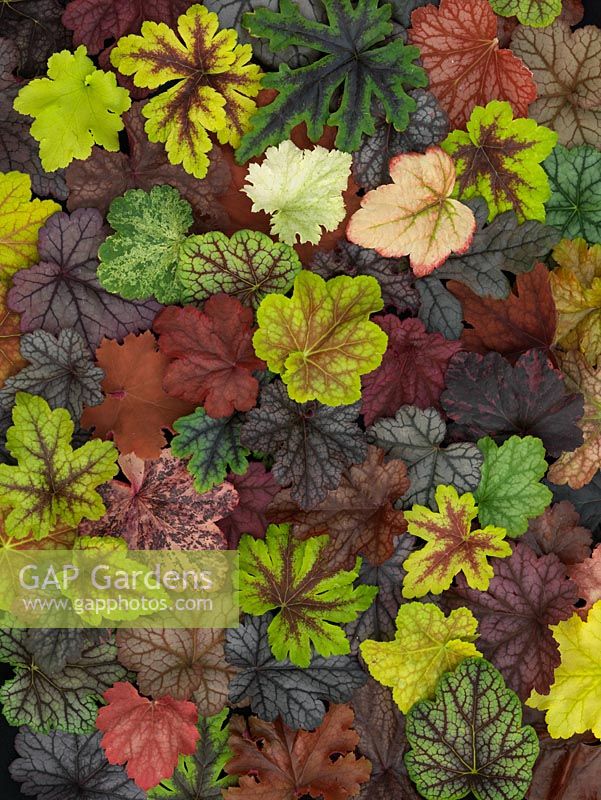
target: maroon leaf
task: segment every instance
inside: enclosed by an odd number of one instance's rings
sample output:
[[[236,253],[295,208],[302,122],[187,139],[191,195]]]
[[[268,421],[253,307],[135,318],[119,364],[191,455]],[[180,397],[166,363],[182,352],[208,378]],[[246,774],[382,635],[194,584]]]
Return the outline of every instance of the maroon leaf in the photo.
[[[226,480],[235,487],[239,498],[238,505],[226,516],[216,523],[227,538],[228,549],[236,549],[242,534],[250,534],[258,538],[263,538],[268,524],[266,512],[269,505],[280,489],[270,471],[266,470],[262,463],[252,462],[244,475],[229,473]]]
[[[577,564],[590,556],[591,552],[592,536],[591,531],[584,527],[580,526],[580,516],[570,501],[563,501],[549,507],[541,516],[530,520],[527,532],[521,537],[521,541],[528,545],[537,555],[553,553],[566,565]]]

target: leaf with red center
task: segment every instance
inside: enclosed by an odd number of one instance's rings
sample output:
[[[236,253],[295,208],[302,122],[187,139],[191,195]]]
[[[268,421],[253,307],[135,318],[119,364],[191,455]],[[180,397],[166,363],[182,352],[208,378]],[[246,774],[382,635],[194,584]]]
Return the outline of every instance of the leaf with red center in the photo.
[[[258,538],[263,538],[268,524],[266,513],[269,505],[280,489],[273,476],[260,462],[252,462],[245,474],[239,475],[230,472],[227,476],[228,483],[232,484],[238,494],[238,503],[232,511],[216,523],[227,538],[228,549],[236,549],[241,536],[248,533]]]
[[[585,601],[585,606],[581,609],[581,613],[585,614],[597,601],[601,599],[601,546],[598,545],[594,550],[590,558],[586,559],[580,563],[571,565],[569,569],[569,576],[578,584],[579,594]]]
[[[160,352],[172,360],[165,373],[163,385],[168,394],[204,407],[211,417],[229,417],[235,410],[248,411],[256,405],[259,383],[252,373],[265,368],[264,362],[255,356],[252,344],[254,330],[252,309],[244,307],[239,300],[224,293],[212,296],[204,305],[203,312],[192,306],[166,308],[155,319],[153,328],[159,335]]]
[[[572,504],[567,500],[555,504],[546,509],[541,516],[529,520],[528,529],[521,538],[521,542],[527,544],[537,555],[554,554],[566,565],[576,564],[588,558],[591,553],[592,536],[591,531],[580,525],[580,516]]]

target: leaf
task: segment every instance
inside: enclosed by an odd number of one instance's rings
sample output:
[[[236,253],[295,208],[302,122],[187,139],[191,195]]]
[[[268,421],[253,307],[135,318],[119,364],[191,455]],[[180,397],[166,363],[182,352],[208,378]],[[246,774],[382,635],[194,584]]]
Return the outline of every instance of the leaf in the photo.
[[[585,603],[580,610],[580,613],[585,615],[601,597],[601,548],[597,545],[588,559],[587,557],[579,563],[571,565],[568,570],[570,578],[576,582],[578,588],[579,596],[585,600]]]
[[[588,795],[593,798],[598,791],[595,787],[599,787],[599,771],[601,767],[601,748],[591,745],[590,736],[576,737],[566,740],[554,740],[546,734],[540,741],[541,751],[535,766],[532,783],[528,796],[529,800],[580,800]]]
[[[239,786],[228,788],[224,794],[225,800],[261,800],[299,797],[305,794],[316,800],[322,797],[326,800],[344,800],[357,794],[361,784],[369,780],[370,764],[366,758],[356,758],[353,751],[359,739],[352,727],[354,714],[349,705],[331,705],[321,725],[314,731],[293,731],[280,720],[273,723],[264,722],[255,717],[247,719],[236,714],[231,720],[229,745],[234,754],[225,767],[227,774],[239,776]]]
[[[99,385],[105,373],[93,365],[88,348],[79,334],[73,329],[63,329],[57,337],[42,330],[22,335],[20,346],[21,356],[31,362],[14,376],[8,378],[0,392],[0,406],[11,407],[18,391],[34,393],[46,399],[52,409],[65,408],[74,420],[78,420],[85,405],[93,406],[103,401]]]
[[[25,644],[27,630],[0,630],[0,660],[10,664],[16,676],[4,683],[0,691],[0,701],[3,705],[3,712],[9,724],[14,726],[27,725],[31,731],[45,733],[51,730],[63,730],[72,733],[90,733],[94,731],[98,700],[104,690],[125,676],[126,670],[116,662],[116,648],[111,641],[86,647],[79,658],[69,663],[59,672],[47,673],[37,665]]]
[[[422,410],[414,406],[402,406],[397,412],[395,417],[380,420],[370,427],[367,433],[367,440],[385,450],[389,458],[403,459],[407,465],[410,488],[401,499],[403,507],[409,507],[415,503],[434,507],[436,486],[443,484],[452,485],[462,493],[473,490],[478,486],[483,458],[477,447],[473,444],[456,442],[441,448],[446,432],[446,426],[439,412],[432,408]]]
[[[0,386],[4,386],[6,379],[20,371],[27,363],[20,353],[20,333],[19,316],[8,309],[6,301],[8,290],[7,286],[0,282]]]
[[[361,390],[360,376],[378,367],[386,347],[387,336],[377,325],[369,320],[370,314],[383,308],[379,287],[375,278],[364,276],[353,278],[341,276],[325,282],[319,275],[303,270],[295,279],[293,296],[289,298],[279,295],[271,295],[264,298],[257,312],[258,329],[253,338],[254,349],[258,357],[264,359],[272,372],[280,373],[291,399],[300,402],[316,399],[331,406],[351,404],[360,398]]]
[[[226,549],[225,539],[215,521],[233,509],[237,502],[237,494],[228,482],[200,495],[194,488],[192,478],[182,461],[173,457],[168,449],[162,451],[157,460],[144,461],[133,454],[121,456],[118,463],[129,484],[116,479],[102,487],[101,494],[107,507],[106,515],[91,525],[83,522],[79,529],[80,535],[121,536],[131,549],[159,550],[164,549],[179,550]]]
[[[585,145],[568,149],[558,144],[554,151],[546,160],[543,165],[549,177],[552,192],[551,197],[546,204],[547,223],[557,229],[563,237],[572,239],[583,237],[590,243],[601,242],[601,163],[601,152],[592,147]]]
[[[205,303],[202,311],[190,306],[183,308],[171,306],[161,311],[153,323],[153,328],[159,335],[159,350],[171,361],[164,375],[163,386],[168,394],[198,405],[202,404],[211,417],[229,417],[235,410],[248,411],[256,405],[259,384],[252,372],[264,369],[264,362],[255,356],[252,344],[253,324],[252,309],[244,308],[238,299],[222,293],[213,296]]]
[[[247,533],[259,538],[263,538],[268,524],[266,513],[271,502],[278,492],[279,488],[272,475],[261,463],[251,462],[245,474],[239,475],[230,472],[227,476],[227,482],[233,486],[238,495],[238,503],[232,511],[219,520],[217,524],[226,537],[228,544],[228,549],[236,549],[242,534]]]
[[[151,459],[158,458],[166,441],[162,429],[171,427],[175,421],[190,410],[190,404],[167,395],[162,388],[162,382],[168,366],[168,358],[158,350],[154,336],[148,331],[138,336],[131,334],[125,337],[122,344],[115,340],[104,339],[96,353],[97,362],[106,374],[102,384],[105,400],[94,408],[86,407],[81,420],[81,425],[95,429],[95,436],[105,438],[111,436],[122,454],[134,452],[139,458]]]
[[[582,524],[594,532],[597,528],[601,528],[601,496],[598,494],[601,487],[601,470],[596,473],[591,482],[579,490],[574,490],[568,485],[556,485],[548,482],[548,486],[552,491],[555,501],[568,501],[572,503],[580,515]]]
[[[580,525],[580,517],[573,505],[568,501],[563,501],[549,507],[538,517],[529,520],[528,529],[520,540],[526,544],[539,556],[551,553],[555,553],[563,563],[569,566],[584,560],[590,556],[592,539],[591,532],[586,528]]]
[[[153,302],[133,303],[108,293],[100,284],[96,275],[98,264],[97,251],[106,233],[100,213],[94,209],[80,209],[70,215],[60,212],[51,217],[39,233],[39,253],[40,263],[16,273],[13,278],[13,286],[8,295],[9,307],[21,314],[21,327],[23,331],[44,330],[57,336],[65,328],[73,328],[81,335],[93,354],[103,338],[121,339],[129,333],[148,329],[160,306]]]
[[[193,303],[199,305],[218,292],[224,292],[233,296],[246,306],[256,309],[266,295],[274,293],[287,294],[295,277],[301,269],[301,263],[295,251],[287,244],[272,241],[270,237],[258,231],[239,230],[230,239],[218,231],[188,238],[181,247],[176,274],[176,279],[182,288],[180,295],[183,303]]]
[[[28,630],[23,643],[37,665],[48,674],[62,671],[67,664],[78,661],[86,647],[106,641],[108,637],[106,631],[95,629],[56,629],[39,628]]]
[[[0,174],[0,280],[6,282],[14,273],[35,263],[38,256],[38,234],[42,226],[55,212],[60,211],[60,206],[52,200],[31,199],[31,177],[16,171],[4,174]]]
[[[213,418],[207,415],[203,408],[197,408],[191,415],[178,418],[173,427],[177,434],[171,442],[172,453],[179,458],[189,458],[187,468],[194,479],[194,486],[197,492],[203,493],[225,480],[228,470],[240,475],[245,473],[248,467],[247,455],[249,451],[242,446],[240,433],[241,421],[237,414],[227,418]]]
[[[164,142],[171,164],[181,164],[186,171],[198,178],[206,177],[209,164],[208,154],[213,145],[208,133],[214,133],[221,144],[239,145],[241,136],[249,128],[249,120],[255,108],[254,98],[259,91],[262,74],[257,66],[249,63],[252,53],[250,46],[237,44],[237,34],[230,29],[218,30],[218,16],[199,5],[192,5],[177,21],[178,36],[165,22],[146,21],[142,24],[141,35],[131,35],[121,38],[111,54],[111,62],[122,74],[132,76],[136,86],[155,90],[166,84],[172,84],[165,91],[156,95],[144,106],[143,113],[147,120],[145,127],[150,142]]]
[[[249,164],[247,182],[242,189],[253,202],[252,212],[264,211],[271,215],[271,234],[289,245],[306,242],[318,244],[324,231],[334,231],[343,220],[346,214],[343,193],[347,186],[352,159],[350,155],[318,146],[311,150],[298,148],[292,141],[285,141],[277,147],[269,147],[261,164]]]
[[[458,340],[463,329],[461,306],[454,296],[449,293],[441,281],[434,277],[427,277],[415,283],[420,297],[420,305],[418,313],[418,317],[424,324],[427,331],[431,333],[439,333],[449,340]]]
[[[369,446],[366,460],[361,464],[352,466],[343,473],[337,489],[329,492],[325,499],[309,511],[303,511],[292,501],[290,489],[283,490],[275,499],[268,510],[267,516],[270,522],[288,522],[294,525],[293,532],[296,539],[306,540],[313,536],[328,534],[330,538],[328,557],[333,563],[352,568],[358,554],[366,557],[374,565],[380,565],[394,554],[394,538],[405,532],[406,526],[402,512],[394,510],[393,503],[408,490],[409,484],[406,466],[401,460],[384,462],[384,452]]]
[[[292,128],[305,121],[310,141],[318,141],[327,125],[336,127],[335,148],[351,153],[358,148],[363,134],[375,133],[371,110],[372,98],[377,97],[382,104],[388,121],[400,132],[407,128],[410,112],[416,109],[415,101],[407,95],[406,89],[426,86],[427,79],[423,69],[413,63],[419,55],[417,48],[407,47],[400,38],[392,39],[391,8],[378,5],[377,0],[359,0],[343,4],[322,0],[328,22],[315,22],[303,16],[297,5],[289,0],[283,0],[277,12],[262,8],[244,17],[244,24],[252,36],[266,38],[272,50],[277,52],[291,45],[306,47],[318,57],[309,66],[294,69],[283,63],[277,73],[268,73],[263,79],[263,87],[277,90],[278,94],[270,104],[258,110],[251,120],[252,129],[243,139],[236,155],[240,164],[263,152],[268,145],[275,145],[289,138]]]
[[[473,643],[476,639],[477,621],[468,609],[463,608],[452,611],[447,618],[438,607],[430,603],[413,602],[401,605],[396,621],[396,634],[393,642],[364,641],[359,648],[372,676],[382,684],[393,688],[393,699],[405,715],[417,701],[433,697],[438,682],[444,673],[453,670],[465,657],[481,655]]]
[[[413,405],[423,408],[440,406],[440,396],[445,384],[445,373],[450,359],[460,348],[460,343],[446,339],[438,333],[427,333],[422,322],[411,318],[400,320],[396,316],[386,315],[375,319],[388,336],[388,346],[381,365],[362,379],[362,412],[366,425],[371,425],[379,418],[393,416],[402,405]]]
[[[343,470],[355,463],[361,462],[367,457],[367,445],[358,422],[358,405],[331,408],[314,402],[299,404],[290,400],[282,383],[276,382],[264,387],[261,393],[260,407],[248,412],[241,434],[241,443],[247,447],[273,455],[272,474],[277,483],[284,487],[291,486],[291,497],[304,511],[314,507],[324,499],[329,491],[338,488]]]
[[[361,585],[353,588],[353,582],[357,576],[361,560],[357,559],[353,569],[348,571],[339,570],[323,556],[329,540],[327,536],[312,537],[304,543],[294,539],[288,526],[269,526],[263,541],[244,535],[239,542],[240,576],[240,608],[247,613],[257,615],[278,609],[268,628],[268,641],[273,654],[278,661],[288,658],[299,667],[307,667],[311,659],[311,644],[321,656],[344,655],[350,651],[349,643],[338,623],[351,621],[362,611],[369,607],[377,592],[377,588]]]
[[[104,734],[101,743],[110,764],[127,764],[127,774],[143,790],[149,789],[165,778],[171,777],[177,764],[179,754],[190,755],[194,752],[200,735],[196,727],[198,714],[195,704],[187,701],[178,701],[168,696],[152,701],[139,695],[135,687],[125,682],[117,682],[103,694],[108,705],[99,709],[96,724],[99,730]]]
[[[460,573],[464,575],[470,587],[486,590],[493,575],[493,568],[487,560],[487,556],[505,557],[511,555],[511,548],[505,540],[506,531],[502,528],[487,524],[485,528],[472,530],[472,523],[479,511],[473,495],[469,492],[459,496],[454,486],[439,485],[436,489],[435,500],[439,511],[435,512],[424,506],[415,505],[405,513],[409,533],[425,541],[425,546],[409,555],[403,566],[407,573],[403,582],[403,596],[407,598],[422,597],[430,591],[439,594],[450,586],[454,577]]]
[[[504,211],[513,210],[520,222],[529,219],[545,222],[545,204],[551,193],[547,176],[540,164],[551,153],[557,142],[557,134],[529,119],[514,119],[512,106],[507,101],[492,101],[484,107],[475,106],[467,123],[467,132],[460,130],[453,131],[440,146],[454,158],[458,182],[458,196],[463,200],[482,195],[489,208],[489,221]]]
[[[31,530],[37,539],[47,536],[59,521],[75,526],[84,518],[99,519],[105,510],[101,497],[94,489],[116,474],[116,448],[111,442],[88,442],[74,451],[71,445],[74,425],[67,411],[63,409],[52,410],[43,398],[18,392],[12,413],[13,425],[7,432],[7,448],[19,466],[0,465],[0,507],[12,509],[5,520],[6,532],[16,538],[23,538]]]
[[[116,232],[100,245],[98,253],[101,262],[98,271],[98,277],[103,287],[110,292],[119,294],[129,300],[146,300],[152,296],[166,304],[179,302],[181,293],[176,274],[180,248],[193,221],[190,204],[182,198],[177,190],[169,186],[154,186],[148,193],[138,188],[127,191],[124,196],[112,201],[107,218],[109,223]]]
[[[531,349],[540,350],[550,357],[556,329],[556,309],[548,271],[544,264],[538,262],[532,271],[518,276],[513,290],[506,299],[491,299],[481,297],[459,282],[452,281],[446,286],[461,303],[463,319],[472,327],[464,329],[461,337],[461,344],[465,350],[483,354],[496,351],[512,362]]]
[[[119,147],[118,133],[124,126],[121,115],[130,108],[131,102],[127,90],[117,86],[115,74],[96,69],[84,46],[80,46],[74,53],[64,50],[53,54],[48,61],[48,77],[35,79],[21,88],[14,102],[15,111],[35,118],[30,129],[31,134],[40,144],[40,158],[43,168],[49,172],[68,165],[74,158],[86,160],[90,155],[93,144],[98,144],[110,151],[117,151]]]
[[[168,695],[177,700],[193,699],[202,715],[209,716],[220,712],[227,702],[228,685],[234,670],[224,662],[224,631],[216,629],[122,629],[117,632],[118,659],[126,668],[137,673],[136,680],[141,692],[155,699]]]
[[[473,353],[459,353],[452,358],[445,377],[447,387],[440,399],[446,413],[460,425],[460,431],[470,439],[489,435],[501,442],[513,434],[530,435],[541,438],[549,455],[558,456],[564,451],[570,451],[582,444],[582,434],[576,425],[583,412],[583,401],[579,395],[568,393],[561,373],[550,366],[545,354],[539,350],[529,350],[512,366],[499,353],[489,353],[484,356]]]
[[[601,602],[597,602],[589,611],[585,622],[577,613],[550,628],[559,647],[561,662],[555,671],[554,681],[548,694],[544,695],[533,692],[525,705],[547,712],[545,718],[549,733],[554,738],[568,738],[576,733],[582,733],[590,729],[598,739],[601,732],[599,709],[599,691],[601,686],[600,653],[598,646],[601,617]]]
[[[512,36],[511,47],[516,56],[520,58],[533,73],[538,95],[529,109],[529,116],[556,131],[561,144],[570,147],[583,144],[598,145],[601,131],[601,86],[598,70],[593,66],[601,54],[601,34],[598,28],[590,25],[572,32],[569,20],[559,19],[541,30],[519,26]],[[545,5],[550,4],[553,0],[542,0]]]
[[[56,0],[11,0],[11,2],[4,2],[0,8],[3,35],[15,43],[19,53],[19,74],[25,77],[32,77],[45,70],[48,57],[58,50],[71,47],[71,38],[61,23],[62,5]]]
[[[9,765],[10,777],[21,785],[21,793],[43,800],[52,800],[59,797],[63,800],[76,800],[82,796],[81,791],[100,800],[144,800],[144,793],[130,781],[121,767],[109,765],[100,746],[100,734],[78,735],[54,731],[48,735],[33,733],[25,727],[16,734],[15,748],[19,756]]]
[[[491,0],[491,4],[495,13],[507,17],[516,16],[521,24],[539,28],[550,25],[560,14],[562,10],[562,4],[561,0]]]
[[[419,47],[421,59],[430,81],[429,88],[447,112],[452,126],[463,129],[475,106],[485,106],[490,100],[506,100],[510,102],[516,116],[528,117],[528,107],[536,98],[536,87],[529,69],[511,51],[499,48],[497,36],[497,18],[487,0],[441,0],[439,9],[430,4],[416,9],[411,16],[410,42]]]
[[[353,215],[347,229],[347,237],[353,242],[362,246],[374,248],[379,254],[388,257],[409,256],[411,268],[418,277],[429,274],[444,263],[452,252],[465,253],[472,242],[477,223],[471,209],[451,197],[455,183],[455,169],[451,158],[438,147],[431,147],[423,154],[408,153],[393,158],[390,163],[390,173],[393,183],[368,192],[361,202],[361,208]]]
[[[543,446],[541,440],[531,436],[520,437],[512,436],[500,447],[489,437],[480,440],[477,445],[484,456],[484,462],[481,469],[481,481],[474,494],[478,504],[480,521],[484,524],[503,525],[509,537],[517,537],[527,530],[529,518],[537,517],[544,512],[552,498],[550,491],[539,482],[545,474],[547,467]]]
[[[356,689],[365,683],[366,676],[355,657],[349,656],[334,656],[327,658],[317,655],[312,655],[308,666],[302,669],[287,659],[278,661],[272,656],[268,642],[268,631],[273,615],[267,614],[260,617],[247,616],[239,629],[231,629],[227,632],[225,654],[227,662],[237,669],[230,685],[230,703],[239,703],[248,697],[251,705],[251,710],[263,720],[273,723],[279,716],[284,723],[294,729],[302,728],[308,730],[318,727],[322,722],[326,710],[325,701],[339,703],[348,701]]]
[[[407,768],[420,793],[428,800],[444,797],[463,798],[471,792],[480,800],[522,800],[532,778],[532,768],[539,752],[538,738],[532,726],[522,726],[521,707],[517,696],[507,688],[500,673],[484,659],[467,658],[452,673],[442,678],[434,701],[422,701],[412,708],[406,722],[406,735],[412,749],[404,756]]]

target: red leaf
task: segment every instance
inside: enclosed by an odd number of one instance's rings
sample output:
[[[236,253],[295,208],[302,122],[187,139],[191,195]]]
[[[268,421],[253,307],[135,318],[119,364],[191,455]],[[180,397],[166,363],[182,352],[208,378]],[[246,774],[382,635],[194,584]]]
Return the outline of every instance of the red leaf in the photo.
[[[266,510],[280,488],[274,479],[271,472],[266,470],[262,463],[252,462],[244,475],[229,473],[227,477],[228,483],[232,484],[238,494],[239,499],[238,503],[231,513],[219,520],[217,524],[227,538],[228,549],[236,549],[242,534],[250,534],[257,538],[264,538],[267,524]]]

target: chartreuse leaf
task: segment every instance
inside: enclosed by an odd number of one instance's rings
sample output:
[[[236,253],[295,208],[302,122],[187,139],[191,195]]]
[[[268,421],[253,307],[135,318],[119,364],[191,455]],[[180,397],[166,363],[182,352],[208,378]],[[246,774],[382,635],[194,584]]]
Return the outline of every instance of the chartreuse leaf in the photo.
[[[448,135],[441,147],[454,158],[457,175],[457,195],[464,200],[480,195],[485,199],[489,208],[489,222],[504,211],[513,210],[520,221],[531,219],[545,221],[545,204],[551,194],[548,178],[540,163],[549,156],[557,142],[557,134],[531,119],[514,119],[512,106],[507,101],[492,101],[484,107],[476,105],[467,124],[467,131],[457,130]]]
[[[71,445],[74,426],[68,411],[61,409],[52,410],[43,398],[18,391],[12,414],[13,424],[8,430],[6,438],[8,451],[19,465],[0,464],[0,508],[12,508],[5,520],[6,533],[20,539],[31,533],[38,539],[48,536],[59,521],[75,527],[84,518],[97,520],[105,513],[105,506],[96,487],[112,478],[118,471],[117,463],[118,451],[112,442],[93,440],[74,450]]]
[[[378,325],[369,321],[369,315],[383,307],[380,289],[376,279],[370,276],[340,276],[326,282],[319,275],[303,270],[295,280],[292,298],[271,294],[262,301],[257,313],[258,328],[252,340],[257,356],[265,360],[270,370],[281,374],[291,399],[300,403],[314,399],[331,406],[352,404],[361,397],[360,376],[375,369],[380,363],[387,344],[387,336]]]
[[[469,492],[459,496],[454,486],[439,485],[434,496],[439,512],[435,512],[424,506],[415,505],[405,513],[409,533],[426,541],[426,546],[412,553],[404,563],[406,574],[403,584],[403,595],[408,598],[419,597],[431,592],[438,594],[450,587],[453,578],[462,571],[470,588],[486,590],[493,575],[493,569],[487,560],[487,556],[504,557],[511,555],[511,548],[505,540],[506,531],[502,528],[488,525],[483,529],[470,530],[478,511],[473,495]]]
[[[411,748],[404,757],[407,769],[419,792],[427,800],[459,800],[472,793],[477,800],[523,800],[532,779],[532,768],[539,752],[538,736],[531,726],[522,726],[521,704],[517,695],[506,687],[502,675],[485,659],[467,658],[451,673],[444,676],[440,682],[434,700],[420,702],[413,706],[407,717],[405,733]]]
[[[599,645],[601,638],[601,601],[597,601],[590,610],[585,622],[576,612],[568,619],[550,627],[559,646],[561,662],[555,671],[553,683],[547,695],[541,695],[534,690],[527,702],[528,706],[546,711],[546,722],[552,738],[567,738],[590,729],[597,738],[601,737],[601,649]]]
[[[311,661],[311,644],[321,656],[342,655],[350,652],[349,642],[338,623],[349,622],[369,607],[378,591],[376,587],[363,585],[352,586],[359,573],[361,559],[357,558],[354,569],[347,571],[337,571],[323,555],[329,540],[328,535],[313,537],[304,542],[295,539],[288,525],[270,525],[263,541],[245,534],[239,542],[240,574],[240,608],[249,614],[260,615],[271,610],[278,610],[268,628],[268,639],[273,655],[280,660],[289,658],[292,663],[307,668]]]
[[[517,16],[518,20],[523,25],[535,27],[545,27],[549,25],[558,17],[562,10],[562,4],[561,0],[490,0],[491,5],[496,14],[506,17]]]
[[[537,517],[542,514],[552,500],[552,492],[540,482],[547,469],[544,447],[540,439],[530,436],[522,437],[512,436],[499,447],[489,436],[478,441],[478,446],[484,457],[480,483],[474,494],[478,505],[478,516],[482,524],[490,524],[504,526],[508,536],[517,537],[527,530],[529,518]]]
[[[413,602],[401,605],[396,620],[396,632],[394,641],[381,642],[367,639],[360,646],[361,654],[372,676],[383,685],[392,687],[394,700],[403,713],[407,713],[416,702],[433,696],[439,679],[445,672],[453,670],[465,657],[481,655],[473,643],[477,636],[477,620],[467,608],[454,609],[447,618],[438,607],[430,603]]]
[[[128,91],[118,86],[115,74],[97,69],[87,54],[86,46],[80,45],[74,53],[64,50],[53,54],[48,61],[48,77],[32,80],[21,89],[14,102],[14,109],[22,114],[36,118],[31,127],[31,134],[40,144],[40,159],[45,170],[50,172],[68,165],[74,159],[87,159],[91,154],[93,145],[97,144],[110,151],[119,151],[118,132],[124,128],[121,116],[131,105]]]

